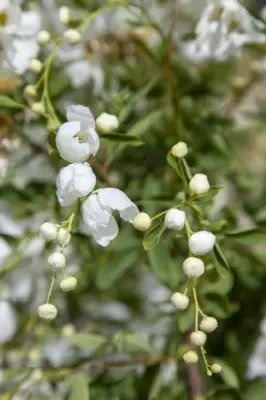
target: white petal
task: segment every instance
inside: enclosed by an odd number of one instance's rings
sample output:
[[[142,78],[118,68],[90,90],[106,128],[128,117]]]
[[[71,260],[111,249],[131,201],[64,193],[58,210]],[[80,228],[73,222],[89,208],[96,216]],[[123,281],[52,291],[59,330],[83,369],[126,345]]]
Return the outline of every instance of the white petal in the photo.
[[[113,188],[105,188],[97,190],[99,201],[103,207],[111,208],[113,210],[117,210],[122,218],[127,221],[133,221],[133,220],[139,212],[138,208],[135,205],[121,190]]]
[[[81,143],[75,135],[81,132],[81,122],[71,121],[73,122],[68,122],[61,125],[56,136],[56,145],[61,157],[65,160],[69,162],[83,162],[87,160],[90,154],[95,154],[91,151],[89,143],[85,141]]]
[[[4,300],[5,301],[0,301],[0,327],[1,325],[0,334],[0,344],[5,343],[12,339],[17,329],[17,321],[16,314],[14,309],[10,303]]]
[[[91,233],[91,230],[97,230],[99,225],[100,226],[107,226],[111,217],[111,210],[112,209],[103,207],[99,202],[97,194],[91,194],[85,201],[82,206],[82,213],[83,221],[85,225],[89,230]]]
[[[31,11],[27,12],[22,12],[21,15],[20,21],[16,34],[22,36],[35,36],[40,31],[41,27],[41,17],[39,13],[34,11]]]
[[[8,243],[2,238],[0,236],[0,268],[3,265],[11,254],[12,252],[12,250]]]
[[[82,129],[91,128],[95,129],[95,121],[93,116],[89,108],[81,105],[71,105],[67,107],[67,111],[66,113],[68,121],[77,121],[82,123]]]
[[[74,204],[78,198],[86,196],[94,189],[96,182],[96,178],[90,166],[87,163],[83,164],[76,163],[68,165],[67,167],[61,169],[57,177],[56,183],[57,187],[57,195],[61,206],[69,206]]]
[[[34,39],[26,39],[16,38],[4,49],[5,53],[5,60],[7,64],[13,71],[19,75],[25,73],[28,68],[31,59],[36,57],[39,49],[38,45]]]
[[[112,218],[112,215],[107,226],[100,226],[96,227],[99,229],[91,232],[92,236],[93,236],[97,243],[103,247],[107,247],[112,240],[117,236],[119,231],[118,226],[113,216]]]

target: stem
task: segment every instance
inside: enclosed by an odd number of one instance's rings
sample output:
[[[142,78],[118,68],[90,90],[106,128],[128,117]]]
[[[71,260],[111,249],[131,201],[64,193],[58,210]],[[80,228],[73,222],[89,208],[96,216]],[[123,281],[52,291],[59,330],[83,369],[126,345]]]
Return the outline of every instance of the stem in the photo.
[[[197,332],[199,327],[198,320],[199,307],[198,302],[197,295],[195,287],[193,287],[193,294],[195,306],[195,329]]]
[[[45,302],[49,303],[51,298],[52,293],[56,278],[56,272],[53,272],[51,280],[50,286],[47,297],[47,301]]]

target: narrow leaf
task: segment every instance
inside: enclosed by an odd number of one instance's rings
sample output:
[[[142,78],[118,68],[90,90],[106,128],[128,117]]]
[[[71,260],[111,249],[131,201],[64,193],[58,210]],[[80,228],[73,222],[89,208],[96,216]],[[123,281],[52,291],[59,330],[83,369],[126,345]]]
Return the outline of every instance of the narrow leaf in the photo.
[[[9,97],[8,96],[0,95],[0,107],[7,108],[24,108],[24,105],[16,102],[16,101]]]
[[[79,348],[86,350],[90,352],[94,352],[96,351],[106,343],[106,340],[104,336],[95,334],[85,333],[78,333],[69,339],[73,345]]]
[[[214,255],[216,262],[216,268],[218,273],[224,278],[228,276],[230,267],[218,243],[215,243],[214,248]]]
[[[151,267],[152,267],[157,277],[165,284],[174,289],[179,282],[180,273],[182,270],[181,265],[179,265],[177,261],[173,261],[171,258],[167,247],[161,245],[157,245],[157,246],[150,250],[149,249],[148,256]]]
[[[260,228],[256,228],[247,230],[245,230],[230,232],[225,233],[225,236],[229,238],[230,239],[236,240],[244,244],[250,245],[260,243],[266,240],[266,230],[265,226]]]
[[[89,394],[88,377],[84,374],[81,373],[76,375],[72,378],[71,384],[70,393],[68,397],[68,400],[89,400]]]
[[[166,157],[168,163],[175,171],[180,178],[181,174],[178,164],[178,162],[174,156],[169,152],[167,155],[167,159]]]
[[[160,219],[156,224],[155,223],[145,236],[143,240],[143,246],[145,250],[147,250],[151,249],[156,246],[164,230],[164,226],[163,219]]]

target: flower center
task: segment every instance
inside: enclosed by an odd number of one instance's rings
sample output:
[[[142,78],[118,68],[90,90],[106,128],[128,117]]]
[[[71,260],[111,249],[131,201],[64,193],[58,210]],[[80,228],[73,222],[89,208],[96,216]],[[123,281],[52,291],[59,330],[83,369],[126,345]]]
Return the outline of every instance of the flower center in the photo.
[[[4,12],[0,12],[0,27],[3,26],[5,26],[7,24],[8,20],[8,15]]]
[[[84,132],[80,131],[78,132],[73,136],[78,139],[79,143],[87,143],[88,140],[88,136],[87,132]]]

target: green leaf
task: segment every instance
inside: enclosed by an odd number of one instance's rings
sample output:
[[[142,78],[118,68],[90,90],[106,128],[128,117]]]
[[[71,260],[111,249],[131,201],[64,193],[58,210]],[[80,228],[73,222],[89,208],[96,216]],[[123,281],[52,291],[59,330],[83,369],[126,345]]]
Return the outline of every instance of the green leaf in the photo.
[[[186,180],[186,181],[188,185],[192,177],[192,175],[190,171],[190,169],[185,159],[183,158],[182,157],[179,161],[179,168],[182,174]]]
[[[203,278],[199,282],[198,286],[199,288],[199,292],[203,294],[212,293],[217,294],[222,296],[226,296],[231,290],[234,282],[232,273],[228,271],[228,274],[226,278],[221,277],[217,269],[213,268],[212,270],[207,270]]]
[[[226,318],[233,313],[237,311],[238,307],[236,304],[232,304],[226,297],[219,296],[218,294],[210,293],[212,294],[207,294],[205,297],[206,301],[204,303],[204,311],[205,311],[207,315],[212,315],[217,318],[224,319]]]
[[[231,232],[226,232],[225,235],[228,239],[231,239],[236,240],[244,244],[250,245],[260,243],[266,240],[266,228],[261,228],[257,228],[246,230],[237,231]]]
[[[212,392],[207,398],[207,400],[243,400],[243,398],[240,394],[236,389],[232,389],[222,388],[220,389],[214,391],[216,392]]]
[[[214,359],[213,361],[216,363],[220,364],[222,366],[222,370],[220,374],[221,377],[227,387],[229,387],[237,389],[240,387],[240,382],[238,377],[234,369],[227,363],[223,360],[219,359]]]
[[[265,380],[261,380],[250,384],[244,394],[244,399],[247,400],[261,400],[265,398],[266,388],[266,382]]]
[[[99,289],[105,289],[109,288],[114,285],[125,272],[135,263],[136,263],[139,252],[139,249],[130,249],[126,252],[119,253],[117,257],[111,261],[107,262],[100,266],[96,279],[96,283]]]
[[[117,142],[127,144],[129,144],[133,146],[140,146],[144,144],[144,143],[138,136],[126,134],[112,133],[101,133],[100,136],[102,138],[109,140],[113,142]]]
[[[164,224],[163,219],[161,219],[155,223],[145,236],[143,240],[143,246],[145,250],[149,250],[156,246],[164,230]]]
[[[179,177],[181,176],[181,174],[178,163],[177,159],[170,153],[172,152],[168,152],[167,156],[166,160],[167,158],[167,163],[173,168]]]
[[[218,272],[223,278],[226,278],[228,276],[230,267],[218,243],[215,243],[214,248],[214,256],[216,261],[215,265]]]
[[[213,186],[212,186],[207,193],[193,197],[191,200],[198,202],[203,202],[212,200],[218,193],[222,188],[223,187]]]
[[[159,109],[161,110],[157,110],[153,111],[146,116],[142,118],[135,124],[133,126],[128,132],[129,135],[135,135],[139,136],[143,135],[148,132],[152,132],[153,128],[158,126],[158,125],[164,114],[164,109]]]
[[[116,345],[119,351],[138,352],[140,351],[145,352],[151,353],[152,351],[150,345],[144,337],[138,333],[129,333],[119,332],[115,335],[114,340],[114,342]]]
[[[8,96],[0,95],[0,107],[7,108],[24,108],[24,105],[16,102],[16,101],[9,97]]]
[[[88,378],[85,374],[81,373],[80,374],[74,375],[71,380],[70,387],[70,392],[68,398],[68,400],[89,400],[89,391]]]
[[[188,331],[191,327],[193,323],[194,319],[194,311],[193,307],[189,307],[189,308],[179,313],[178,312],[177,322],[178,328],[181,333],[184,333]]]
[[[57,97],[63,93],[66,89],[70,88],[71,84],[71,81],[68,75],[61,71],[57,73],[49,80],[49,91],[50,97]]]
[[[106,339],[104,336],[96,334],[84,333],[77,333],[69,339],[73,345],[79,348],[86,350],[90,352],[94,352],[98,350],[100,348],[106,343]]]
[[[163,283],[167,285],[174,290],[179,282],[180,273],[182,270],[181,264],[180,266],[177,261],[173,261],[170,256],[170,254],[166,246],[158,245],[152,249],[148,250],[148,256],[150,264],[153,269],[155,274]]]

